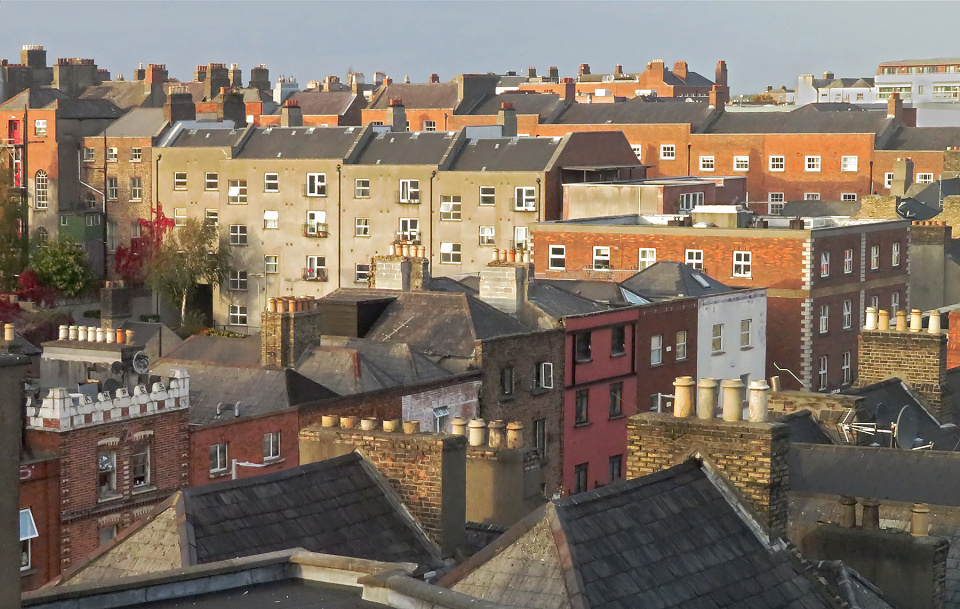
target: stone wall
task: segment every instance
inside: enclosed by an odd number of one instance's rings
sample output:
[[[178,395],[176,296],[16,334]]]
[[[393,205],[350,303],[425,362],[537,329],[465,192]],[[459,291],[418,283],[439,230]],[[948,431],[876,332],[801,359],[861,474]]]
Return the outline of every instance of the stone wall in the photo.
[[[261,364],[281,367],[291,367],[295,365],[298,358],[309,345],[319,340],[321,333],[321,309],[311,309],[287,312],[264,311],[261,315]]]

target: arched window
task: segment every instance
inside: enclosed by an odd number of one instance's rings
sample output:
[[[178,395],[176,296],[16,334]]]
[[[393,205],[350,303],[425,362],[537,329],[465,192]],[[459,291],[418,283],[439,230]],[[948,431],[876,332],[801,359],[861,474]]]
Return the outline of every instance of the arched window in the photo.
[[[39,227],[36,232],[36,243],[39,245],[43,245],[47,243],[48,237],[48,231],[43,227]]]
[[[41,209],[46,209],[48,206],[48,178],[46,172],[41,170],[36,173],[35,180],[35,198],[36,208]]]

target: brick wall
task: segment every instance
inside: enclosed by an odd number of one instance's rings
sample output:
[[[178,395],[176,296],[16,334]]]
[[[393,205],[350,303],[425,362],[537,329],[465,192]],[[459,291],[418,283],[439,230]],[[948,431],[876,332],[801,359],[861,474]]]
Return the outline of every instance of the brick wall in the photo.
[[[265,311],[261,313],[261,364],[282,367],[293,367],[306,347],[319,340],[321,333],[321,312],[318,308],[291,312],[281,312]],[[281,300],[280,305],[284,304]]]
[[[31,541],[31,570],[21,573],[21,591],[36,589],[60,573],[60,493],[60,477],[59,460],[54,457],[44,461],[21,463],[19,491],[20,509],[31,509],[39,536]]]
[[[775,535],[782,536],[786,534],[788,505],[787,496],[789,468],[788,464],[789,434],[787,426],[780,423],[753,423],[744,421],[730,422],[717,419],[680,418],[654,413],[641,413],[631,418],[628,423],[627,478],[634,478],[654,473],[674,465],[697,453],[711,460],[758,515],[759,520]]]

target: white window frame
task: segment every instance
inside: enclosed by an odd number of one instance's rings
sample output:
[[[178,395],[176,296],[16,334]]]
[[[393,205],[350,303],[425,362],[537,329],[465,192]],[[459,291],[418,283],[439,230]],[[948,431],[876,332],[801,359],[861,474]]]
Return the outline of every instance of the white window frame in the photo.
[[[823,355],[819,357],[819,370],[818,374],[819,382],[819,390],[826,390],[828,385],[828,355]]]
[[[822,251],[820,258],[820,277],[825,278],[830,276],[830,251]]]
[[[441,242],[440,247],[440,264],[462,264],[462,248],[461,243],[449,242]]]
[[[840,200],[844,202],[856,202],[858,199],[856,193],[841,193]]]
[[[880,266],[880,245],[872,245],[870,251],[870,270],[878,270]]]
[[[371,237],[371,218],[359,217],[355,219],[355,237]]]
[[[219,191],[219,176],[218,172],[205,172],[204,181],[204,191]]]
[[[82,154],[82,162],[91,162],[95,161],[95,149],[90,147],[84,147]]]
[[[399,183],[398,202],[403,203],[420,203],[420,196],[419,179],[400,179]]]
[[[244,205],[248,203],[248,188],[246,180],[228,180],[228,204],[237,205]]]
[[[306,173],[305,195],[309,197],[327,197],[326,184],[326,173]]]
[[[822,160],[820,155],[816,155],[805,156],[804,168],[806,172],[821,172]]]
[[[248,291],[248,273],[244,270],[236,270],[232,269],[228,271],[228,289],[232,291]]]
[[[638,161],[642,161],[643,148],[642,144],[631,144],[631,147]]]
[[[423,131],[431,132],[436,131],[436,121],[430,120],[423,120]]]
[[[228,321],[230,325],[243,326],[248,325],[248,316],[247,307],[242,305],[229,305],[228,312]]]
[[[462,204],[460,195],[441,195],[440,200],[440,221],[462,221]]]
[[[115,450],[98,450],[96,454],[97,474],[97,496],[98,500],[109,499],[118,496],[118,486],[117,455]],[[105,473],[110,475],[108,476],[109,482],[105,485],[100,485],[100,476]],[[101,458],[106,456],[106,462]],[[109,467],[103,467],[104,463]]]
[[[901,246],[900,242],[894,242],[891,246],[891,266],[896,267],[900,266],[901,259],[900,258],[901,250]]]
[[[137,163],[142,162],[142,147],[131,147],[130,152],[130,162]]]
[[[479,228],[479,240],[478,242],[480,246],[491,246],[495,245],[495,226],[485,226],[481,225]]]
[[[212,474],[226,472],[230,468],[229,457],[229,449],[228,442],[222,442],[210,445],[210,455],[209,472]]]
[[[173,190],[187,190],[187,172],[174,172],[173,177]]]
[[[365,283],[369,281],[370,271],[370,264],[361,264],[357,263],[359,264],[355,264],[355,268],[354,283]]]
[[[638,270],[643,270],[651,266],[657,262],[657,250],[654,248],[639,248],[638,253]]]
[[[204,220],[204,224],[206,225],[219,226],[219,209],[205,209]]]
[[[130,177],[130,201],[142,201],[143,197],[143,185],[142,178],[138,176]]]
[[[275,230],[280,228],[279,223],[279,211],[275,210],[264,210],[263,217],[263,228],[266,230]]]
[[[750,157],[748,156],[738,155],[733,157],[733,171],[738,172],[742,172],[749,171],[749,165]]]
[[[819,334],[827,334],[829,331],[829,311],[830,307],[829,304],[821,304],[819,314]]]
[[[768,158],[768,170],[771,172],[785,172],[785,156],[781,155],[770,155]]]
[[[681,330],[676,332],[675,339],[675,361],[683,361],[687,359],[687,330]]]
[[[703,250],[689,249],[685,249],[684,262],[689,266],[702,272],[704,259],[703,254]]]
[[[279,274],[279,255],[275,254],[264,254],[264,270],[265,274]]]
[[[106,182],[106,199],[114,201],[119,199],[119,185],[117,177],[107,177]]]
[[[106,147],[106,158],[107,162],[118,162],[118,147]]]
[[[846,351],[842,353],[842,363],[843,381],[842,381],[844,385],[849,385],[852,379],[851,372],[851,365],[852,355],[850,351]]]
[[[747,278],[752,277],[752,251],[734,251],[733,264],[733,276]]]
[[[527,186],[515,187],[514,207],[514,211],[536,211],[536,188]]]
[[[263,434],[263,458],[264,462],[273,460],[277,460],[281,458],[281,431],[274,431]]]
[[[844,265],[843,270],[844,274],[852,274],[854,267],[854,250],[851,248],[849,248],[844,250]]]
[[[676,160],[676,146],[673,144],[662,144],[660,147],[660,160]]]
[[[700,171],[707,171],[711,172],[715,171],[716,165],[715,156],[710,155],[706,156],[699,156],[699,165]]]
[[[900,291],[895,291],[891,293],[891,310],[893,315],[895,316],[900,307]]]
[[[894,174],[893,172],[885,172],[884,177],[884,189],[891,189],[893,180]]]
[[[370,180],[367,178],[356,178],[355,183],[354,198],[370,198],[371,194]]]
[[[35,175],[35,180],[34,184],[35,190],[35,207],[38,209],[46,209],[49,205],[49,180],[46,172],[40,169]]]
[[[479,206],[495,206],[496,202],[496,187],[492,186],[479,186]]]
[[[322,210],[311,210],[306,212],[306,218],[305,233],[308,235],[322,235],[327,232],[326,211]]]
[[[529,241],[529,231],[527,226],[514,226],[514,234],[513,247],[516,249],[526,249]]]
[[[594,246],[592,250],[592,270],[611,270],[611,246]]]
[[[852,325],[852,300],[847,299],[842,302],[842,325],[843,329],[851,329]]]
[[[752,347],[752,319],[742,319],[740,325],[740,349],[747,349]]]
[[[550,245],[548,251],[548,269],[553,270],[566,270],[565,245]],[[558,260],[562,263],[559,265],[555,264]]]
[[[276,193],[280,192],[279,181],[279,173],[273,172],[265,172],[264,175],[263,188],[263,192],[268,193]]]
[[[650,366],[662,365],[663,361],[663,334],[651,335],[650,346]]]
[[[553,376],[553,362],[540,362],[537,366],[538,377],[536,380],[536,388],[541,389],[554,389]]]
[[[35,130],[34,135],[38,137],[46,137],[47,133],[47,119],[36,119],[35,122]]]
[[[689,193],[682,193],[679,198],[678,212],[682,213],[690,213],[696,206],[704,204],[704,192],[691,192]]]
[[[174,208],[174,227],[181,227],[186,225],[187,215],[187,208]]]
[[[419,224],[419,218],[399,218],[399,225],[398,238],[402,241],[419,241],[420,237]]]
[[[840,172],[854,172],[858,171],[858,156],[841,156],[840,163]]]
[[[326,281],[326,256],[312,255],[307,255],[305,263],[305,279],[311,280]]]
[[[819,192],[804,192],[804,200],[809,201],[817,201],[821,199]]]
[[[715,324],[712,326],[711,345],[712,354],[720,354],[724,352],[723,347],[723,323],[719,324]]]
[[[229,228],[230,245],[239,246],[243,246],[247,245],[248,234],[247,225],[232,224]]]
[[[919,184],[930,183],[934,182],[934,174],[929,172],[917,172],[915,178],[915,182]]]

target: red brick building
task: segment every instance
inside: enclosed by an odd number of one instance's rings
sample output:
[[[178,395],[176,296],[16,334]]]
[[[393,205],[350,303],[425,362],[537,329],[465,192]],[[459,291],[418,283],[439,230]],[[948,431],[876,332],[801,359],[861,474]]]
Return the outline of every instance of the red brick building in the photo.
[[[624,278],[652,260],[672,260],[686,263],[731,286],[768,288],[767,376],[781,375],[785,387],[797,387],[798,383],[776,367],[789,369],[813,390],[832,390],[849,383],[856,375],[856,339],[866,305],[898,310],[908,308],[909,224],[905,221],[771,220],[768,228],[755,228],[742,212],[723,219],[723,214],[699,216],[714,208],[701,208],[684,227],[679,219],[668,225],[666,217],[625,216],[538,223],[533,230],[535,265],[541,277]]]

